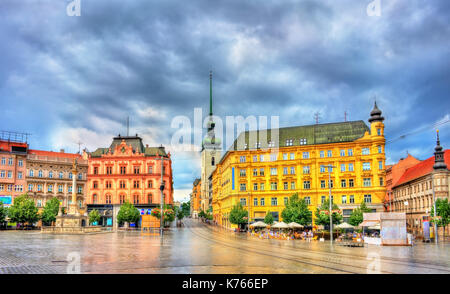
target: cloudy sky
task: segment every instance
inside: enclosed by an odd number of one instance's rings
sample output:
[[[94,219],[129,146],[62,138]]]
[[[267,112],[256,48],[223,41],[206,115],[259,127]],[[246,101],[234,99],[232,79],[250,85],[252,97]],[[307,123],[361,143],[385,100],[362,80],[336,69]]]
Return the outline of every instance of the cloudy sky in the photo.
[[[343,121],[346,110],[348,120],[367,120],[375,98],[386,119],[387,161],[392,163],[409,153],[421,159],[431,156],[435,143],[435,128],[440,129],[442,143],[447,149],[450,144],[450,98],[450,0],[381,0],[381,16],[369,16],[365,9],[372,0],[326,0],[322,1],[240,0],[213,1],[209,0],[171,1],[81,0],[81,16],[67,16],[66,8],[70,0],[0,0],[0,104],[1,130],[31,132],[30,146],[36,149],[78,151],[78,140],[89,150],[109,146],[113,135],[126,134],[126,117],[130,116],[131,134],[139,133],[149,145],[169,145],[176,129],[170,127],[174,117],[184,115],[193,120],[194,108],[201,107],[205,115],[208,110],[209,88],[209,70],[213,71],[214,113],[221,117],[229,115],[279,115],[280,127],[314,123],[314,112],[320,112],[320,123]],[[188,196],[193,180],[200,175],[200,158],[198,152],[173,152],[175,198],[180,200]]]

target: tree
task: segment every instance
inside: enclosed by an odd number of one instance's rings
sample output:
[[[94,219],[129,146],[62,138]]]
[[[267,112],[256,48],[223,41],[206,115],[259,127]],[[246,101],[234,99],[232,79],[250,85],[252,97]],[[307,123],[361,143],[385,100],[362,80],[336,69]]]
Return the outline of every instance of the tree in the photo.
[[[120,224],[126,222],[135,222],[139,221],[140,217],[140,214],[138,209],[134,207],[131,203],[127,202],[125,202],[120,208],[120,209],[117,216],[117,220]]]
[[[367,208],[366,204],[363,202],[362,202],[359,208],[354,209],[351,214],[349,219],[349,223],[354,226],[359,226],[363,221],[363,213],[367,213],[372,211],[371,209]]]
[[[450,204],[447,199],[442,199],[438,198],[437,200],[436,198],[436,208],[437,214],[436,212],[437,217],[435,217],[434,208],[434,206],[432,206],[431,213],[432,218],[431,222],[436,224],[439,227],[443,227],[444,229],[444,241],[445,239],[445,228],[450,222]]]
[[[181,209],[184,215],[184,217],[186,217],[190,215],[190,201],[189,201],[185,203],[182,203],[181,205]]]
[[[247,223],[248,221],[248,213],[243,207],[241,204],[240,204],[233,206],[233,207],[230,212],[229,219],[232,224],[235,224],[239,226],[239,227],[243,224]]]
[[[0,224],[6,221],[6,216],[8,215],[8,211],[7,207],[4,207],[3,203],[4,202],[0,201]]]
[[[99,214],[98,210],[95,209],[93,210],[89,213],[89,222],[90,224],[97,223],[100,221],[101,217],[100,212]]]
[[[272,213],[269,211],[268,211],[264,219],[264,223],[270,225],[274,223],[274,219]]]
[[[12,222],[16,222],[22,224],[22,225],[26,223],[32,224],[38,221],[39,217],[38,213],[38,209],[35,205],[33,199],[29,198],[27,194],[23,194],[23,195],[16,197],[12,206],[8,209],[8,214]]]
[[[202,209],[198,215],[198,217],[202,218],[206,217],[206,214]]]
[[[170,222],[174,221],[175,217],[175,213],[173,209],[169,205],[165,205],[163,210],[164,216],[164,221],[166,222]],[[159,219],[160,219],[161,215],[160,209],[158,208],[153,208],[151,214]]]
[[[44,207],[43,211],[41,215],[41,219],[44,225],[50,225],[53,223],[52,222],[56,221],[56,217],[59,211],[60,202],[59,201],[56,197],[54,197],[49,200],[46,203]]]
[[[181,220],[183,219],[185,215],[182,209],[178,209],[176,214],[177,218],[177,219]]]
[[[326,200],[321,206],[316,209],[316,214],[315,212],[316,220],[316,224],[323,225],[330,225],[329,208],[329,200]],[[342,219],[343,218],[338,206],[337,205],[333,203],[332,208],[332,217],[333,225],[335,225],[341,223]]]
[[[295,222],[305,226],[311,223],[312,219],[312,212],[309,210],[308,205],[304,199],[299,199],[298,193],[294,193],[290,198],[286,206],[281,215],[285,223]]]

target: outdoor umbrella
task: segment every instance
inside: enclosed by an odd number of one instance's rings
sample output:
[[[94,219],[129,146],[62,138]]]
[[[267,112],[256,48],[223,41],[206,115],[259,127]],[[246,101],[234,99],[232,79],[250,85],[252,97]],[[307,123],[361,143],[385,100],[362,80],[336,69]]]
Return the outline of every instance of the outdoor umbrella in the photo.
[[[264,228],[268,226],[264,223],[265,222],[259,221],[257,222],[256,222],[250,225],[250,227],[264,227]]]
[[[350,229],[355,227],[345,222],[344,223],[337,225],[336,228],[346,229]]]
[[[283,222],[280,222],[276,223],[276,224],[271,227],[273,228],[282,229],[286,229],[290,228],[289,225]]]
[[[304,226],[295,222],[292,222],[288,224],[289,227],[293,229],[295,229],[299,228],[299,229],[304,227]]]

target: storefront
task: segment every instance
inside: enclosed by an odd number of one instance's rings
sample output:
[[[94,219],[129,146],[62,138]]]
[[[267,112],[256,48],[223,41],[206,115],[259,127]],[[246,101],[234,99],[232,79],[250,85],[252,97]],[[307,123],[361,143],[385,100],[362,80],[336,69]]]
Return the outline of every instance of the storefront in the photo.
[[[99,222],[98,223],[94,223],[91,225],[98,225],[104,227],[112,227],[114,222],[114,220],[113,205],[90,204],[89,204],[87,207],[87,210],[88,216],[91,211],[95,209],[96,210],[100,213],[101,217]]]

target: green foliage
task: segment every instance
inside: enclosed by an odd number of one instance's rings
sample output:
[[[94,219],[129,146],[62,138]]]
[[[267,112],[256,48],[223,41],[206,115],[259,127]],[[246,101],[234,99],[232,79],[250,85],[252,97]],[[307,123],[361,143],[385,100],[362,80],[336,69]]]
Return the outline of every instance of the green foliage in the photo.
[[[8,209],[8,214],[12,222],[16,222],[22,224],[27,223],[32,224],[38,221],[39,217],[38,213],[38,209],[35,205],[33,199],[29,198],[27,194],[23,194],[23,195],[16,197],[12,206]]]
[[[7,207],[4,207],[3,202],[0,201],[0,223],[6,222],[5,221],[8,214],[8,211]]]
[[[274,219],[272,213],[269,211],[268,211],[264,219],[264,223],[267,224],[271,225],[272,224],[274,223]]]
[[[244,224],[248,222],[248,214],[247,210],[245,210],[241,204],[240,204],[233,206],[233,207],[230,212],[229,219],[232,224],[241,225],[239,224]]]
[[[97,223],[100,221],[101,217],[100,213],[95,209],[93,210],[89,213],[89,222],[90,224]]]
[[[137,222],[140,218],[140,214],[137,208],[134,207],[131,203],[127,202],[125,202],[120,208],[119,213],[118,211],[117,219],[118,223],[131,222]]]
[[[304,199],[299,199],[298,193],[294,193],[290,198],[286,206],[281,215],[283,219],[283,221],[287,223],[294,222],[298,223],[302,225],[309,225],[312,221],[312,212],[309,210],[308,205]]]
[[[360,207],[353,210],[350,216],[349,220],[349,224],[353,225],[354,226],[359,226],[363,221],[363,213],[367,213],[373,211],[367,207],[363,200],[360,206]]]
[[[56,197],[54,197],[49,200],[46,203],[44,207],[43,211],[41,215],[41,219],[44,225],[51,225],[52,222],[56,221],[56,217],[59,211],[60,202],[59,201]]]
[[[202,209],[198,215],[198,217],[202,218],[206,217],[206,214]]]
[[[450,204],[447,199],[440,199],[440,198],[436,200],[436,204],[437,218],[431,220],[432,224],[436,222],[437,226],[442,227],[443,227],[447,226],[450,222]],[[434,211],[434,207],[433,205],[431,212],[431,216],[433,217],[435,216]]]
[[[182,209],[178,209],[176,213],[176,215],[177,219],[182,220],[184,217],[185,216],[183,211]]]
[[[185,203],[182,203],[181,205],[181,209],[183,213],[184,217],[186,217],[190,215],[190,201],[189,201]]]
[[[329,200],[326,200],[321,206],[317,208],[315,213],[316,219],[316,224],[321,225],[329,225],[330,223],[329,210],[329,204],[330,206]],[[332,217],[333,225],[335,225],[341,223],[343,218],[338,206],[334,203],[333,202],[332,209],[335,212],[332,212]]]

